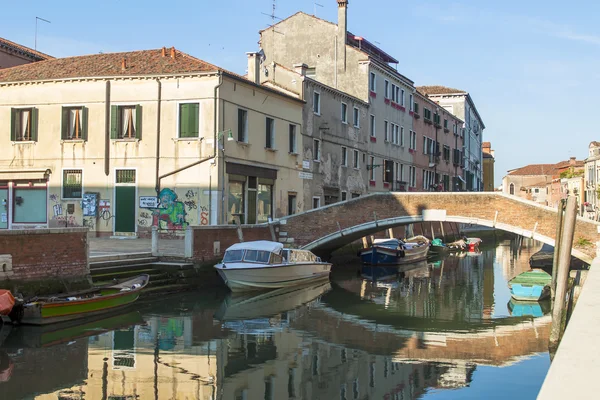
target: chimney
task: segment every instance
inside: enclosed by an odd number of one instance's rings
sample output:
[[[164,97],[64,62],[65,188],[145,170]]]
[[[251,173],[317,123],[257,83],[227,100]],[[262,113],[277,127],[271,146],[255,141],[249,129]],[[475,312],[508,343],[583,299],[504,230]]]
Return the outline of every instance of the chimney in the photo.
[[[569,161],[569,165],[572,166],[576,165],[576,157],[570,157]]]
[[[172,47],[170,53],[171,58],[174,60],[175,58],[176,53],[175,51],[175,47]]]
[[[161,54],[162,57],[166,57],[166,47],[162,47]]]
[[[247,79],[257,84],[260,84],[260,58],[257,52],[249,52],[245,54],[247,54],[248,60],[248,70]]]
[[[124,59],[123,57],[121,67],[122,71],[125,71],[127,69],[127,65],[125,57]]]
[[[337,53],[338,63],[337,67],[340,72],[345,72],[346,68],[346,53],[347,31],[347,12],[348,0],[337,0],[338,6],[338,20],[337,43]]]
[[[308,65],[303,63],[298,63],[293,65],[294,71],[303,76],[306,76]]]

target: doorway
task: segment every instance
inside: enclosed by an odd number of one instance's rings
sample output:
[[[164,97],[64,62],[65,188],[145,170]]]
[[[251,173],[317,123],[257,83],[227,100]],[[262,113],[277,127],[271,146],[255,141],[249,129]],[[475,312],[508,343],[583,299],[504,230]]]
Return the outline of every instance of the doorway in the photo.
[[[136,180],[136,169],[121,169],[116,171],[115,192],[114,227],[114,234],[120,234],[131,235],[136,232],[136,195],[137,191]]]
[[[0,182],[0,229],[8,229],[9,204],[10,204],[8,196],[8,186],[3,186]]]

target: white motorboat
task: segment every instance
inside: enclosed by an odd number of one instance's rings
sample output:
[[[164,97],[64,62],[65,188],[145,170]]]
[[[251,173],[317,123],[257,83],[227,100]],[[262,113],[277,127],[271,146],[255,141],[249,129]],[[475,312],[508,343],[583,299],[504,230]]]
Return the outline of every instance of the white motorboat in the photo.
[[[267,241],[254,241],[235,244],[229,247],[226,251],[222,262],[214,266],[227,285],[233,292],[280,288],[303,284],[320,279],[328,279],[331,268],[331,264],[323,261],[318,257],[308,250],[292,249],[284,249],[282,243]]]

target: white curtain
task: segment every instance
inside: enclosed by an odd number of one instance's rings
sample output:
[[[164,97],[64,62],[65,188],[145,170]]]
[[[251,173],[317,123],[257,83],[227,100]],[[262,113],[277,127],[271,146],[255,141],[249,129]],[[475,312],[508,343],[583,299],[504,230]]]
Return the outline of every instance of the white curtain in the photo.
[[[31,138],[29,133],[30,131],[29,123],[30,119],[30,111],[28,110],[22,110],[20,114],[21,114],[21,126],[19,132],[21,136],[21,140],[30,140]]]
[[[69,120],[70,124],[69,129],[70,129],[69,133],[69,137],[70,139],[77,138],[81,138],[81,129],[80,110],[78,109],[71,109],[70,112]]]
[[[125,137],[131,138],[135,137],[135,108],[123,108],[123,121],[122,136]]]

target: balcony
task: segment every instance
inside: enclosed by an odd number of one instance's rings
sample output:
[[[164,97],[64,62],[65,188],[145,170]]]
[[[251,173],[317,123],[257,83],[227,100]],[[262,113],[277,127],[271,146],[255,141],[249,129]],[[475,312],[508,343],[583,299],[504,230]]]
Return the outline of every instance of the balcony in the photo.
[[[419,119],[420,117],[420,115],[415,111],[413,114],[413,116],[415,119]]]
[[[424,117],[424,123],[432,125],[433,123],[434,122],[430,119],[426,117]]]

